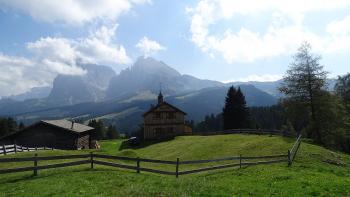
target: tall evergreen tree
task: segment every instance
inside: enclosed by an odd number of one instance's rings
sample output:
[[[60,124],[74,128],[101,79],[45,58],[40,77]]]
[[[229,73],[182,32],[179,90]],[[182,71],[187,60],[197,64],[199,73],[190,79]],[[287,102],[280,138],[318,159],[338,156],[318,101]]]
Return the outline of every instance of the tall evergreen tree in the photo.
[[[237,92],[237,90],[232,86],[231,86],[228,91],[225,100],[225,105],[223,109],[223,128],[224,130],[229,129],[233,129],[236,127],[235,122],[234,122],[236,118],[235,106],[235,99]]]
[[[294,57],[294,60],[291,64],[289,69],[284,79],[284,84],[280,87],[280,91],[285,94],[290,101],[296,102],[305,106],[309,108],[310,114],[311,124],[313,125],[309,136],[312,135],[316,140],[316,141],[320,142],[321,138],[319,123],[317,120],[317,116],[316,107],[317,102],[316,100],[320,97],[322,89],[326,83],[327,72],[323,71],[323,66],[319,64],[320,57],[316,56],[311,53],[311,45],[305,41],[298,50]]]
[[[115,126],[111,125],[109,125],[107,130],[106,135],[107,139],[117,139],[119,136],[119,134]]]
[[[248,128],[249,126],[249,110],[246,104],[245,96],[243,94],[240,88],[240,86],[237,91],[235,99],[236,101],[235,105],[236,111],[237,116],[236,114],[237,121],[236,119],[237,128]]]
[[[96,121],[95,119],[89,121],[88,126],[90,126],[94,128],[95,128],[95,137],[97,140],[106,139],[106,130],[102,121],[100,120]]]
[[[350,73],[347,74],[343,76],[339,76],[337,81],[335,85],[335,91],[338,96],[340,96],[347,105],[350,105]]]
[[[223,109],[223,121],[224,129],[234,129],[245,128],[249,127],[249,110],[246,105],[246,102],[245,97],[239,87],[237,91],[233,86],[231,86],[228,91],[225,101],[225,105]]]

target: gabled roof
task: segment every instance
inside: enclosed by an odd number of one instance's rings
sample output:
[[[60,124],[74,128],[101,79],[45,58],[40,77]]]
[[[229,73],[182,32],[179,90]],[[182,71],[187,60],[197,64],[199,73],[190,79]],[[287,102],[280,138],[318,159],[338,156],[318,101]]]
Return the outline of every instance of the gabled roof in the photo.
[[[95,129],[92,127],[77,123],[74,123],[72,129],[72,122],[64,119],[59,119],[61,120],[42,120],[27,127],[21,130],[1,137],[0,139],[3,139],[8,137],[13,136],[22,132],[28,129],[36,126],[39,124],[44,124],[52,126],[75,133],[81,133]]]
[[[159,107],[163,105],[166,105],[172,108],[178,112],[183,113],[185,115],[186,115],[188,114],[178,108],[164,101],[165,102],[160,103],[153,107],[143,114],[143,116],[147,116],[146,115],[152,112]]]
[[[80,133],[91,130],[95,129],[92,127],[77,123],[73,123],[73,128],[72,126],[72,122],[64,119],[59,119],[61,120],[41,120],[42,123],[54,126],[74,132],[79,133]]]

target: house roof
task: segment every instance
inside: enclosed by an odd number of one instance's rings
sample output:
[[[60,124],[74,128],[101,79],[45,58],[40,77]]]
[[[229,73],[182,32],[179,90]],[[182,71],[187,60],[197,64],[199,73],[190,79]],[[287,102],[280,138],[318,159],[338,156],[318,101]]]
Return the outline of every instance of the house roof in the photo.
[[[143,114],[143,116],[145,116],[153,111],[159,107],[163,105],[166,105],[172,108],[178,112],[183,113],[184,115],[188,114],[178,108],[164,101],[165,102],[160,103],[153,107]]]
[[[73,128],[72,126],[72,122],[64,119],[59,119],[61,120],[41,120],[42,123],[54,126],[68,130],[73,132],[80,133],[91,130],[95,129],[92,127],[77,123],[73,123]]]
[[[72,132],[77,133],[81,133],[95,129],[92,127],[77,123],[74,123],[72,129],[72,122],[64,119],[59,119],[61,120],[42,120],[25,128],[22,130],[12,133],[6,135],[1,137],[0,139],[3,139],[8,137],[13,136],[22,132],[30,128],[34,127],[39,124],[44,124],[52,126],[66,130]]]

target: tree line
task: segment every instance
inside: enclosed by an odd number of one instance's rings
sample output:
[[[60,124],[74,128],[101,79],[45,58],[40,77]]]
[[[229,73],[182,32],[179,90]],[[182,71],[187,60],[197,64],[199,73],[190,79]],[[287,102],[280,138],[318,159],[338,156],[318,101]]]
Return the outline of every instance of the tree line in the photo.
[[[264,107],[247,107],[244,96],[240,90],[232,86],[228,90],[224,107],[222,113],[216,115],[212,114],[205,117],[205,119],[194,126],[194,132],[218,131],[224,129],[254,128],[287,130],[292,132],[301,133],[305,137],[312,139],[313,141],[326,147],[350,152],[350,74],[338,77],[333,92],[327,89],[327,80],[328,72],[324,71],[324,67],[320,63],[321,58],[318,54],[313,54],[309,43],[304,42],[293,57],[293,59],[283,79],[283,83],[279,87],[280,92],[284,95],[277,105]]]
[[[10,117],[6,118],[1,118],[0,116],[0,137],[11,134],[23,129],[24,128],[24,124],[23,123],[19,123],[19,125],[14,119]]]
[[[110,125],[108,126],[104,125],[103,121],[101,120],[100,120],[93,119],[89,121],[88,126],[93,127],[95,132],[95,139],[100,140],[111,139],[115,139],[119,138],[119,133],[114,125]]]

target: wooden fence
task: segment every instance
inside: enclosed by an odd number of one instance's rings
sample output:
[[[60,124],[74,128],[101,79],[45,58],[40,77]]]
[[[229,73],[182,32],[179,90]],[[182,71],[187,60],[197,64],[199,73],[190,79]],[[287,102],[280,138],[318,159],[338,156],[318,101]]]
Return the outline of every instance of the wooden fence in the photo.
[[[20,152],[25,152],[41,150],[54,150],[53,148],[43,147],[38,147],[32,148],[26,147],[19,145],[13,144],[11,145],[4,145],[0,146],[0,155],[14,154]]]
[[[88,154],[53,156],[39,156],[35,153],[34,157],[12,158],[0,158],[0,163],[17,162],[24,162],[33,161],[33,166],[9,169],[0,169],[0,174],[27,171],[32,171],[35,176],[39,170],[72,166],[87,164],[90,164],[90,168],[94,168],[94,165],[101,165],[125,169],[134,170],[138,173],[142,171],[174,176],[178,177],[180,175],[191,174],[206,171],[228,168],[248,166],[265,164],[269,164],[285,162],[291,167],[299,148],[301,141],[301,136],[299,135],[292,148],[288,150],[286,154],[262,156],[245,156],[241,155],[237,156],[204,160],[186,160],[182,161],[178,158],[173,161],[139,158],[132,158],[128,157],[99,154],[92,153]],[[181,166],[200,164],[205,164],[219,162],[224,162],[222,161],[235,162],[226,164],[181,171],[179,170]],[[168,171],[143,167],[140,165],[143,163],[151,163],[169,165],[173,166],[174,171]],[[83,160],[44,165],[39,165],[39,161],[50,160],[61,160],[63,159],[83,159]],[[123,161],[135,162],[134,165],[113,162],[116,160]],[[114,161],[103,161],[105,159]]]

